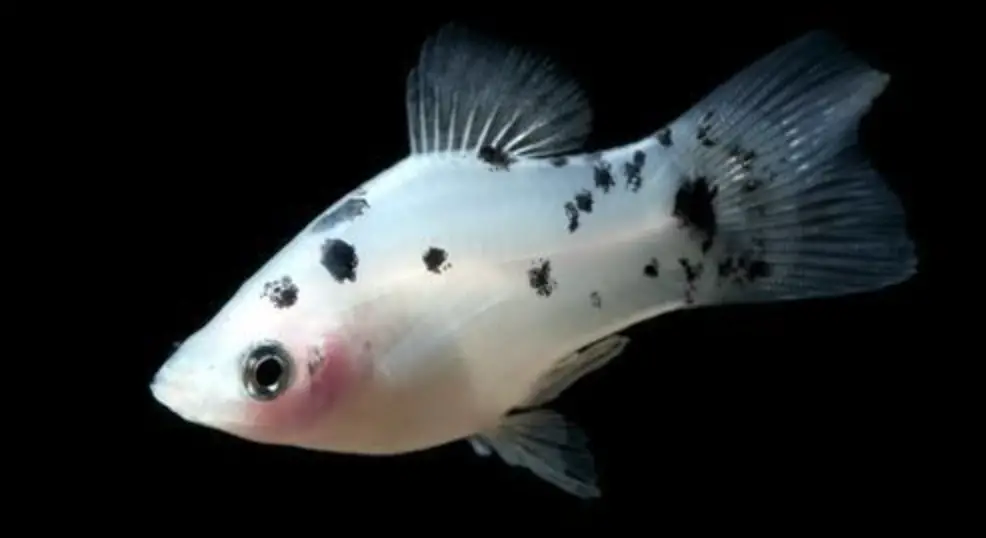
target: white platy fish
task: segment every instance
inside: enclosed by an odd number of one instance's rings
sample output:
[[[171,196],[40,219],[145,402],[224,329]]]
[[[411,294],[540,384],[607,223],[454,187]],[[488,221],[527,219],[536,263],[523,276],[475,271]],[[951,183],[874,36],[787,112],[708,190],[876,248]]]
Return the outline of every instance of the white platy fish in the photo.
[[[250,278],[212,320],[181,344],[150,384],[156,399],[185,419],[253,441],[345,453],[398,454],[467,439],[481,456],[494,453],[577,496],[599,496],[592,457],[580,428],[545,406],[569,386],[620,354],[629,342],[619,332],[641,321],[682,308],[845,295],[902,283],[916,272],[917,260],[900,203],[856,147],[858,122],[889,81],[823,32],[809,33],[754,63],[654,135],[597,154],[576,153],[589,132],[592,114],[578,86],[554,69],[551,62],[450,23],[426,42],[405,89],[411,153],[328,208]]]

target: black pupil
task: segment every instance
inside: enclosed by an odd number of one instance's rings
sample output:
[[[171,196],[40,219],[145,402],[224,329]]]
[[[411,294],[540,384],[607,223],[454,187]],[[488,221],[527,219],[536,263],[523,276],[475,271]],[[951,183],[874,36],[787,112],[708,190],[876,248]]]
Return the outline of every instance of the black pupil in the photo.
[[[283,372],[283,369],[278,359],[272,356],[268,356],[261,359],[256,369],[255,378],[257,382],[260,386],[269,388],[276,385],[279,381]]]

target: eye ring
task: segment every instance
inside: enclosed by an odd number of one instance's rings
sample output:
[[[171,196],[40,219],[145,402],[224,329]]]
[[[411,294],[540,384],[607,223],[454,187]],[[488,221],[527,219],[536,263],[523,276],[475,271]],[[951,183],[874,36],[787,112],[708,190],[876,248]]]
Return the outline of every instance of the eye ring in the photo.
[[[263,401],[272,400],[280,395],[290,384],[292,377],[292,361],[290,356],[283,347],[275,343],[265,342],[249,351],[245,358],[243,370],[243,384],[247,392],[252,398]]]

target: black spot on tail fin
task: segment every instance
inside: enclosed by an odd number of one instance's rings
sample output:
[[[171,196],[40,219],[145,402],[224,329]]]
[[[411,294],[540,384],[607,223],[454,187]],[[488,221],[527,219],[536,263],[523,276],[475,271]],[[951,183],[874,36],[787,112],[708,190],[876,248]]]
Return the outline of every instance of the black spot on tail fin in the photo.
[[[673,149],[694,178],[677,192],[675,213],[697,231],[706,266],[718,269],[706,271],[695,282],[696,303],[769,301],[843,295],[874,290],[905,281],[916,272],[917,260],[900,202],[867,161],[857,144],[859,122],[890,79],[861,61],[832,36],[816,31],[796,40],[756,62],[711,93],[669,127],[676,134]]]

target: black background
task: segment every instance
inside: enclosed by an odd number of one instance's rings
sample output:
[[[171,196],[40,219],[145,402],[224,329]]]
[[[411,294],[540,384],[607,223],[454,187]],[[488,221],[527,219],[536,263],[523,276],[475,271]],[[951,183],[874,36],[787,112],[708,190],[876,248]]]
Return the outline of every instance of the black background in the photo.
[[[933,472],[925,456],[937,378],[926,375],[919,346],[933,346],[929,334],[929,199],[915,160],[921,139],[914,134],[926,50],[913,39],[904,14],[863,19],[851,12],[797,16],[775,8],[725,13],[710,5],[588,5],[536,15],[493,3],[468,16],[412,4],[306,9],[244,3],[215,8],[135,5],[109,14],[91,38],[111,45],[101,63],[114,69],[116,83],[106,89],[134,185],[121,211],[140,226],[141,241],[129,242],[126,273],[145,283],[129,297],[139,347],[126,350],[137,371],[114,423],[125,425],[128,439],[114,448],[113,468],[133,479],[123,493],[163,519],[278,525],[289,533],[300,522],[328,535],[391,528],[422,532],[452,524],[460,532],[482,532],[488,523],[576,525],[634,525],[630,530],[745,530],[909,526],[925,517],[926,481]],[[772,49],[813,28],[829,28],[893,80],[863,124],[863,143],[906,205],[924,266],[913,281],[886,291],[849,298],[791,304],[719,308],[671,314],[633,328],[629,352],[567,392],[557,406],[590,434],[601,477],[602,499],[582,502],[495,458],[477,458],[465,442],[394,458],[355,457],[257,445],[185,423],[152,401],[146,384],[177,342],[204,324],[254,271],[328,204],[408,153],[402,86],[423,39],[453,17],[512,42],[550,53],[584,85],[595,109],[595,133],[588,149],[601,149],[638,139],[670,121],[718,84]]]

